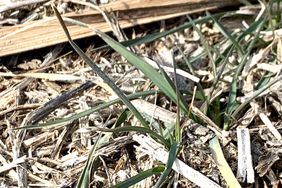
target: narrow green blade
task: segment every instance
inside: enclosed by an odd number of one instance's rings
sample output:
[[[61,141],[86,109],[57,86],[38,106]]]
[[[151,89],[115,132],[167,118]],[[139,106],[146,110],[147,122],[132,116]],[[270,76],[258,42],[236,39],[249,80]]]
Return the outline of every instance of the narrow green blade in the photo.
[[[160,166],[153,168],[142,172],[132,177],[127,180],[126,180],[123,182],[119,183],[116,185],[110,188],[128,188],[130,186],[134,185],[143,180],[153,175],[155,175],[159,174],[164,171],[164,166]]]

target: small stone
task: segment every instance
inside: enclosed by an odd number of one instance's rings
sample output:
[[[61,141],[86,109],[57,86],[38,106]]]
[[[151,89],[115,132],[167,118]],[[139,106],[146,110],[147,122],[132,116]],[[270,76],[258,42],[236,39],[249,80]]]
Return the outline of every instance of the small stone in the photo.
[[[205,135],[209,132],[209,129],[203,126],[200,126],[195,129],[195,134],[198,135],[204,136]]]

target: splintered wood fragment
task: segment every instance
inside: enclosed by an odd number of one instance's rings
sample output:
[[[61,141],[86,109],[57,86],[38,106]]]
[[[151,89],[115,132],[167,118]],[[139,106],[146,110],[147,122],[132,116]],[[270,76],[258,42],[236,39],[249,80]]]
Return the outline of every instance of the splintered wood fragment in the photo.
[[[126,28],[142,24],[150,23],[156,21],[163,20],[183,15],[210,10],[221,8],[228,6],[239,5],[239,0],[232,1],[214,0],[213,1],[207,0],[162,0],[164,1],[154,0],[135,1],[129,0],[118,0],[99,7],[104,11],[110,11],[118,13],[118,21],[121,28]],[[31,22],[24,24],[13,26],[4,26],[0,28],[0,57],[45,47],[68,41],[60,25],[55,17],[51,17],[46,19]],[[111,26],[105,22],[103,17],[97,10],[87,10],[82,14],[72,13],[68,13],[62,16],[79,20],[104,32],[111,31]],[[68,25],[68,29],[71,35],[72,39],[79,39],[95,35],[93,31],[87,28],[82,28],[75,25]]]
[[[247,181],[247,183],[254,183],[254,171],[252,163],[251,147],[250,138],[249,128],[238,127],[237,130],[238,150],[238,164],[237,177],[241,182],[245,182],[246,179]]]
[[[12,163],[8,163],[1,166],[0,169],[0,173],[2,173],[16,167],[20,164],[25,162],[26,158],[26,156],[23,156],[14,160],[13,161]]]
[[[136,99],[130,102],[132,102],[132,103],[140,112],[145,113],[156,119],[157,119],[166,123],[175,123],[176,119],[176,113],[170,112],[170,111],[153,104],[141,99]]]
[[[199,172],[194,169],[190,167],[182,161],[177,158],[176,158],[173,164],[172,169],[200,187],[207,188],[220,188],[221,186],[211,180]],[[165,164],[167,163],[169,153],[159,144],[155,141],[149,137],[142,135],[135,135],[137,134],[133,135],[133,140],[139,143],[141,145],[136,149],[138,149],[160,161]]]
[[[26,147],[29,147],[34,144],[35,145],[39,145],[45,142],[55,136],[53,135],[56,133],[52,132],[44,132],[44,133],[37,135],[34,136],[28,139],[23,142]]]
[[[31,173],[29,173],[28,176],[30,180],[37,181],[37,183],[35,184],[29,184],[29,186],[38,187],[54,187],[55,185],[50,181],[45,180],[40,177],[35,175]]]
[[[262,121],[267,127],[270,131],[276,138],[277,140],[281,140],[282,137],[278,130],[276,129],[269,119],[264,113],[260,113],[259,116]]]
[[[6,108],[0,108],[0,116],[4,115],[10,112],[16,111],[29,109],[33,109],[41,106],[43,104],[39,103],[34,103],[36,104],[27,104],[19,105],[12,107],[10,107],[5,110],[2,110]],[[0,140],[0,144],[1,146],[1,142]]]
[[[7,77],[26,77],[35,78],[46,79],[52,81],[68,81],[70,82],[74,81],[81,80],[84,78],[81,78],[81,77],[68,74],[61,74],[43,73],[38,73],[30,72],[32,73],[15,74],[11,72],[0,72],[0,76]]]

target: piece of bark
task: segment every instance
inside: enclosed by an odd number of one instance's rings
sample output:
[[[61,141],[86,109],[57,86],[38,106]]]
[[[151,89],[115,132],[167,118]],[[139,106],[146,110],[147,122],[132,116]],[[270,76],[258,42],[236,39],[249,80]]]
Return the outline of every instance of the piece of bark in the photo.
[[[211,0],[162,0],[164,1],[152,0],[135,1],[129,0],[119,0],[99,7],[105,11],[112,11],[118,13],[118,20],[121,28],[125,28],[133,26],[171,18],[183,15],[226,7],[227,6],[234,6],[239,4],[239,0],[233,1]],[[55,17],[51,17],[46,19],[27,23],[15,26],[9,26],[0,28],[0,57],[45,47],[68,41],[59,23]],[[64,15],[64,17],[73,18],[95,27],[106,33],[112,29],[104,20],[98,11],[92,10],[87,10],[83,14],[69,13]],[[95,34],[92,30],[73,25],[68,25],[69,31],[73,39],[78,39],[95,35]]]

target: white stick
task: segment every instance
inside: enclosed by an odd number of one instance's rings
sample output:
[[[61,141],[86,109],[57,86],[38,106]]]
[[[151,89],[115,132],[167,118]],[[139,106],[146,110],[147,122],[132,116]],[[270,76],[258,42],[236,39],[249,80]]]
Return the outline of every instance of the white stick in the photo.
[[[251,147],[250,140],[250,136],[249,129],[247,128],[238,127],[237,130],[238,150],[238,165],[237,178],[242,178],[242,182],[245,182],[246,177],[247,179],[247,183],[254,183],[254,171],[252,163]]]

